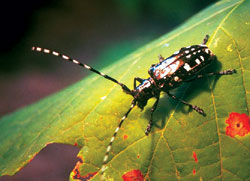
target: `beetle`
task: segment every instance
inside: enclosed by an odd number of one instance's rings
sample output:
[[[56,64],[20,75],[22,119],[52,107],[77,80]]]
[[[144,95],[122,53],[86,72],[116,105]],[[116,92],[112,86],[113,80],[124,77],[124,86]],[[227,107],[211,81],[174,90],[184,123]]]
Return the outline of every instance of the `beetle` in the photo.
[[[230,69],[218,72],[200,73],[203,70],[208,66],[214,61],[216,60],[216,56],[212,52],[206,45],[209,37],[210,36],[206,35],[203,41],[200,45],[194,45],[182,48],[167,58],[165,58],[159,55],[159,62],[155,64],[152,64],[148,71],[150,77],[146,79],[143,79],[139,77],[134,77],[134,89],[130,89],[124,84],[115,79],[110,76],[103,73],[87,65],[60,53],[44,48],[32,46],[32,50],[49,54],[60,57],[66,60],[70,61],[87,69],[121,86],[122,90],[127,94],[131,95],[133,99],[129,109],[124,115],[120,121],[107,147],[100,173],[103,175],[111,148],[116,136],[124,121],[127,117],[131,111],[136,105],[143,110],[146,105],[148,100],[152,98],[157,98],[151,109],[151,115],[146,129],[145,130],[145,134],[148,135],[151,130],[153,121],[153,114],[157,107],[159,102],[161,91],[165,92],[171,98],[178,101],[194,110],[204,116],[206,115],[203,109],[195,105],[190,104],[183,100],[170,93],[170,91],[178,87],[185,82],[190,82],[205,76],[224,75],[229,75],[237,72],[235,69]],[[139,85],[136,85],[138,81]]]

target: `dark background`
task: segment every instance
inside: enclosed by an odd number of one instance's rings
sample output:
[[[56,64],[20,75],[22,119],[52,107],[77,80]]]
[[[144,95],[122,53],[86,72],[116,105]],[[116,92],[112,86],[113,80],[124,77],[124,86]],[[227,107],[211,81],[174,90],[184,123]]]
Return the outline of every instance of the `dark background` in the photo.
[[[216,1],[196,0],[189,1],[185,0],[120,0],[63,0],[59,1],[53,0],[31,0],[15,1],[11,0],[1,5],[0,10],[1,19],[0,40],[0,117],[26,105],[33,103],[44,97],[60,90],[81,79],[90,72],[67,62],[59,61],[57,57],[43,55],[30,51],[32,46],[39,46],[56,50],[97,68],[101,68],[122,57],[150,41],[170,31],[193,15]],[[52,144],[43,149],[39,154],[32,162],[13,177],[5,176],[0,178],[2,180],[68,180],[69,173],[73,168],[77,160],[76,157],[79,148],[67,145]]]

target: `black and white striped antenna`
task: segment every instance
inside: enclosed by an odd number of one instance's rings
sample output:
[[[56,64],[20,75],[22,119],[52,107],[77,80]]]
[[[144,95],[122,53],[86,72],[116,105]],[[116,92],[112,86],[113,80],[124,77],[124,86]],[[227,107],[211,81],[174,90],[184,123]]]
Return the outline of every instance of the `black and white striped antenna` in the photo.
[[[34,51],[41,52],[43,53],[52,55],[63,58],[65,60],[67,60],[74,63],[75,64],[79,65],[97,74],[115,83],[121,86],[124,92],[128,94],[133,95],[131,90],[124,84],[113,78],[108,75],[104,74],[105,73],[100,72],[92,67],[80,62],[79,61],[69,57],[65,55],[49,49],[33,46],[32,49]]]
[[[129,109],[126,113],[122,118],[119,123],[113,135],[110,140],[108,147],[107,147],[105,155],[103,160],[103,164],[101,168],[100,174],[101,176],[101,180],[105,180],[104,175],[103,175],[106,168],[106,166],[108,159],[112,146],[113,142],[115,139],[119,130],[121,127],[124,121],[127,117],[131,110],[135,107],[136,103],[136,100],[134,99],[131,104],[130,108]]]
[[[34,51],[41,52],[47,54],[53,55],[59,57],[60,57],[65,60],[67,60],[83,67],[105,78],[119,85],[120,85],[124,92],[133,96],[133,92],[124,84],[109,76],[101,72],[100,72],[92,67],[78,61],[60,53],[45,48],[37,47],[33,46],[32,49]],[[136,103],[136,99],[133,99],[133,100],[129,109],[124,116],[123,116],[114,132],[113,136],[112,136],[108,146],[107,146],[105,155],[103,159],[103,163],[100,171],[101,179],[101,180],[105,180],[104,175],[103,175],[106,168],[106,166],[109,156],[110,152],[112,148],[112,145],[116,137],[118,132],[122,125],[124,121],[127,117],[131,110],[135,107]]]

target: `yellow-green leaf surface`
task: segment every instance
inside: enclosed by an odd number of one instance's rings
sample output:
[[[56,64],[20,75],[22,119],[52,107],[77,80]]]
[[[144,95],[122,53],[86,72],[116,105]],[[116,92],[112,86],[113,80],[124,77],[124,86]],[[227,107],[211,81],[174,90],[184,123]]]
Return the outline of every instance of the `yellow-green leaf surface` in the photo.
[[[101,71],[108,74],[132,88],[134,77],[148,78],[147,70],[152,64],[158,62],[157,56],[161,54],[166,57],[183,47],[195,44],[200,44],[206,34],[210,35],[208,46],[218,58],[218,62],[212,65],[208,70],[216,71],[235,68],[238,74],[218,77],[209,77],[190,83],[186,83],[172,93],[192,104],[202,107],[208,116],[204,117],[162,94],[158,108],[155,113],[153,129],[149,136],[145,136],[144,131],[150,117],[150,109],[155,100],[151,99],[142,113],[137,106],[130,114],[120,130],[113,146],[105,174],[106,179],[121,180],[124,174],[132,170],[140,170],[147,180],[250,180],[250,135],[231,137],[226,135],[225,130],[227,125],[225,122],[230,112],[236,112],[249,114],[250,96],[250,4],[250,0],[225,0],[217,3],[199,13],[177,29],[138,50],[114,64]],[[50,143],[78,144],[82,148],[79,154],[83,162],[79,165],[80,175],[84,176],[99,171],[109,141],[120,119],[129,108],[132,97],[123,93],[120,87],[96,75],[92,75],[84,80],[54,95],[3,118],[0,122],[0,175],[13,175],[41,150],[45,146]],[[99,180],[98,172],[93,179]],[[74,179],[74,173],[72,172],[70,179]]]

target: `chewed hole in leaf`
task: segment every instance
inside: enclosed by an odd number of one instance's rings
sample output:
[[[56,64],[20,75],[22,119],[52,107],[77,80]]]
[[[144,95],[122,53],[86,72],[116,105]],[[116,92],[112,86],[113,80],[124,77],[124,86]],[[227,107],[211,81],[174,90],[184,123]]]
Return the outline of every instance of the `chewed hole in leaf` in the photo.
[[[72,178],[78,180],[84,181],[88,181],[89,180],[97,174],[97,172],[89,173],[85,175],[81,175],[80,170],[81,165],[83,164],[83,160],[82,157],[78,156],[79,160],[76,164],[72,172],[73,173]]]
[[[80,175],[80,169],[79,169],[83,162],[81,157],[77,157],[80,159],[76,164],[73,170],[74,175],[73,176],[74,179],[79,179],[83,176]]]
[[[229,125],[226,128],[226,135],[233,137],[235,137],[237,135],[242,136],[240,137],[247,135],[250,131],[250,121],[249,117],[245,114],[243,112],[242,114],[235,112],[231,112],[233,113],[230,113],[229,117],[226,121],[226,123]]]
[[[72,171],[77,161],[77,155],[79,151],[79,148],[75,147],[76,146],[61,144],[57,144],[53,143],[54,144],[49,144],[44,148],[35,156],[34,156],[26,166],[18,168],[21,170],[18,173],[13,176],[4,176],[0,177],[0,180],[8,181],[17,180],[37,180],[38,177],[40,181],[41,180],[67,180],[71,171]]]

